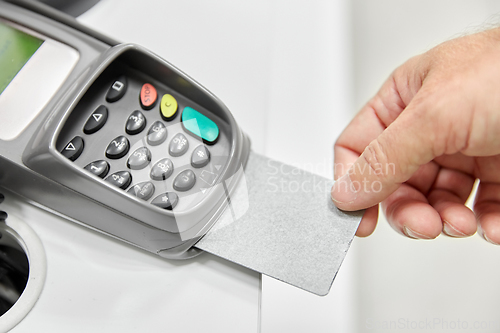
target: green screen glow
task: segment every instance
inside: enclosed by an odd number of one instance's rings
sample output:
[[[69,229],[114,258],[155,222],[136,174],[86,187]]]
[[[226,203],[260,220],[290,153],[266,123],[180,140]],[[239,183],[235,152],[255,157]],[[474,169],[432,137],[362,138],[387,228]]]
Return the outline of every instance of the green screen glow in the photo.
[[[20,31],[0,22],[0,95],[12,80],[40,46],[44,42],[42,40]]]

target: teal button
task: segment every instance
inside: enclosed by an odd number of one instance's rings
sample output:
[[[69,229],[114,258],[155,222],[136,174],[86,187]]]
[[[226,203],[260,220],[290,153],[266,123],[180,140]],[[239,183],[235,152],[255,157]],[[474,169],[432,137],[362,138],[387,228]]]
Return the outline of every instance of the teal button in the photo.
[[[216,123],[204,115],[194,109],[190,107],[185,107],[182,113],[182,122],[185,129],[195,135],[203,139],[206,143],[211,144],[215,143],[217,141],[219,134],[219,129]]]

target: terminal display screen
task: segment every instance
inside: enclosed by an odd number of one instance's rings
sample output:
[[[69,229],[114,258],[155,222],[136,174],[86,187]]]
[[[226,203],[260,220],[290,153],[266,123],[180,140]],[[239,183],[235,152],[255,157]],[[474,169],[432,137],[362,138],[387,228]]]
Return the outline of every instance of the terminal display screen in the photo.
[[[0,21],[0,95],[42,44],[44,41],[7,25]]]

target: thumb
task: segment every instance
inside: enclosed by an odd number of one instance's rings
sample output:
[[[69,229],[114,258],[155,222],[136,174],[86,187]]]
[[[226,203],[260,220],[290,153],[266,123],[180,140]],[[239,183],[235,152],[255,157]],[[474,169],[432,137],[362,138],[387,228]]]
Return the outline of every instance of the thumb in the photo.
[[[414,174],[420,166],[431,161],[435,156],[435,122],[429,119],[430,113],[425,111],[412,110],[411,103],[394,122],[387,127],[381,134],[366,147],[361,155],[343,176],[334,183],[331,192],[332,199],[339,208],[345,210],[355,210],[364,209],[376,205],[385,199]]]

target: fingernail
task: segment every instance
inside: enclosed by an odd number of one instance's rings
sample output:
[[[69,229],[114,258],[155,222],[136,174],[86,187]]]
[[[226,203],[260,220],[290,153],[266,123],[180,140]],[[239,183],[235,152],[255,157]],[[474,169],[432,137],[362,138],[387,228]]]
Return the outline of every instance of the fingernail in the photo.
[[[484,236],[485,240],[495,245],[500,245],[500,244],[497,243],[493,241],[487,237],[486,233],[483,233],[483,238]]]
[[[422,234],[416,232],[410,228],[406,226],[403,226],[403,233],[407,236],[414,239],[431,239],[431,237],[426,236]]]
[[[336,203],[345,204],[353,203],[356,199],[357,195],[357,191],[353,185],[349,172],[346,173],[336,181],[334,183],[331,190],[331,196],[332,200]]]
[[[467,235],[462,232],[461,232],[455,228],[450,224],[448,222],[444,221],[443,226],[443,232],[447,235],[453,237],[467,237]]]

